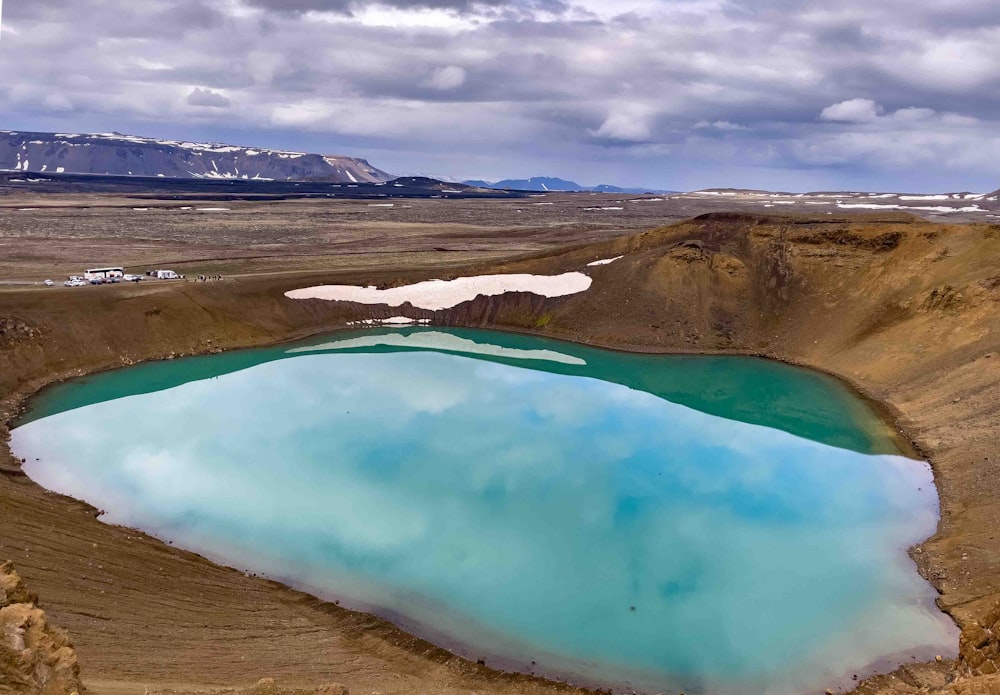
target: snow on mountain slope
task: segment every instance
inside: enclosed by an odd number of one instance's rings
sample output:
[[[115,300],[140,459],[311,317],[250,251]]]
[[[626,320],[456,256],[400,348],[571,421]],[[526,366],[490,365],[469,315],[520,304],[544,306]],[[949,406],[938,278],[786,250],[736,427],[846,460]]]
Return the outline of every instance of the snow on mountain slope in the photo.
[[[181,178],[268,180],[289,181],[323,181],[347,183],[375,183],[391,180],[392,176],[372,166],[364,159],[215,144],[162,140],[124,135],[118,133],[76,134],[0,131],[0,170],[51,173],[68,173]]]

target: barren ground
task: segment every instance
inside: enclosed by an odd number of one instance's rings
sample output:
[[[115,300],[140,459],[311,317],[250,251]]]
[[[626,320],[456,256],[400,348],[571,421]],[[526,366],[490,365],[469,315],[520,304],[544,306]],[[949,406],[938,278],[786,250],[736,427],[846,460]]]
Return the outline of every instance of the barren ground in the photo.
[[[677,209],[627,214],[610,222],[575,196],[558,196],[560,203],[529,208],[529,201],[414,201],[373,209],[365,202],[225,203],[231,212],[133,211],[134,201],[48,197],[33,203],[58,209],[0,211],[0,280],[27,281],[76,273],[85,266],[118,263],[142,269],[167,266],[189,275],[223,273],[223,283],[169,282],[70,289],[11,284],[0,295],[0,402],[8,425],[24,397],[55,379],[143,360],[275,342],[344,326],[347,321],[391,313],[386,308],[284,299],[284,290],[328,281],[386,285],[480,271],[549,273],[584,269],[588,261],[624,254],[617,264],[588,269],[595,285],[584,294],[553,301],[523,294],[478,300],[441,313],[392,309],[445,324],[505,328],[638,351],[763,354],[835,373],[875,400],[934,465],[943,506],[939,533],[913,553],[922,571],[941,593],[940,603],[966,630],[960,662],[914,666],[860,686],[863,693],[922,693],[962,674],[990,673],[997,648],[992,611],[1000,598],[1000,454],[1000,228],[987,225],[944,226],[901,215],[797,217],[725,214],[661,228]],[[363,693],[543,693],[566,688],[531,678],[498,674],[400,632],[389,624],[205,561],[129,530],[102,525],[86,505],[47,493],[22,477],[4,447],[0,456],[0,560],[12,559],[54,621],[74,636],[85,682],[97,693],[249,686],[263,675],[302,689],[337,680]],[[955,682],[948,693],[994,692],[987,680]]]

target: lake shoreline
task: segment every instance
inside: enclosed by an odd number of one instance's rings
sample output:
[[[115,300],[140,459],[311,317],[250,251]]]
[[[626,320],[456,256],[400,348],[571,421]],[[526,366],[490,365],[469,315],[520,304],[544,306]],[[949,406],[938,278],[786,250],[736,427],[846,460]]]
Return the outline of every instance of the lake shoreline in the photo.
[[[773,361],[809,370],[834,379],[847,388],[867,405],[879,419],[886,432],[908,458],[931,462],[923,459],[918,446],[895,421],[892,408],[869,394],[860,386],[840,375],[791,360],[751,351],[702,351],[662,352],[646,345],[613,345],[582,341],[575,344],[618,353],[672,356],[733,356]],[[344,325],[330,330],[312,331],[271,342],[259,342],[243,346],[228,347],[223,351],[213,348],[198,352],[178,353],[166,358],[154,358],[122,366],[112,366],[83,373],[78,372],[53,376],[42,385],[30,392],[26,390],[7,402],[14,402],[13,415],[6,424],[11,431],[16,427],[30,408],[31,402],[52,387],[77,379],[148,363],[193,357],[217,355],[228,351],[278,347],[296,344],[305,340],[359,331],[356,326]],[[521,664],[494,655],[478,667],[501,677],[553,683],[596,693],[611,692],[637,692],[629,685],[609,688],[607,683],[569,676],[557,670],[526,673]],[[412,627],[401,627],[395,621],[375,610],[361,610],[357,612],[385,622],[390,629],[398,631],[404,638],[419,640],[473,664],[480,659],[471,648],[457,641],[435,639],[434,631],[422,629],[416,622]],[[827,685],[842,690],[874,676],[891,673],[894,669],[915,661],[903,659],[901,652],[874,659],[869,665],[849,674],[845,673]],[[329,595],[283,579],[253,574],[290,592],[303,592],[328,606],[340,609],[344,597]],[[575,342],[558,336],[533,330],[504,327],[488,330],[537,337],[549,338],[561,342]],[[190,552],[207,562],[238,573],[243,571],[219,558],[194,550],[186,550],[178,547],[182,552]],[[174,550],[174,543],[142,530],[126,526],[114,526],[130,533],[145,536]],[[68,498],[88,509],[98,521],[103,511],[78,498]],[[908,554],[919,567],[920,554],[915,552],[923,543],[908,548]],[[937,655],[930,650],[917,650],[928,663]],[[22,470],[14,469],[7,474],[25,478],[37,486]],[[945,656],[950,659],[957,655],[957,647],[954,654]]]

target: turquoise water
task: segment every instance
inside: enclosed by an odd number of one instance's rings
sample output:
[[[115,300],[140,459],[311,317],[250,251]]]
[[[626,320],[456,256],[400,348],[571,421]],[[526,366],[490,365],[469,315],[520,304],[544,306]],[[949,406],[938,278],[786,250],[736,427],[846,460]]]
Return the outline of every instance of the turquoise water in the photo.
[[[106,521],[138,527],[221,560],[390,617],[400,625],[489,663],[593,683],[655,691],[788,694],[833,685],[894,654],[925,657],[954,651],[955,629],[933,606],[934,591],[918,576],[904,549],[934,532],[938,502],[928,466],[898,455],[874,414],[838,382],[811,372],[757,359],[626,355],[528,337],[488,332],[426,328],[364,331],[275,348],[150,364],[70,382],[44,392],[12,436],[12,448],[38,483],[107,510]]]

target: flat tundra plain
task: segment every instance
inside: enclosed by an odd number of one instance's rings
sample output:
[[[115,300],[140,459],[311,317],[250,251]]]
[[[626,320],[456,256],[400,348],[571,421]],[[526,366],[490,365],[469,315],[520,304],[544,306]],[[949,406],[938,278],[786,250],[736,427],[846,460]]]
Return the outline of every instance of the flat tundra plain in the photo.
[[[233,276],[377,268],[453,267],[535,253],[568,245],[585,245],[636,233],[706,213],[725,211],[825,215],[839,219],[851,215],[893,215],[889,201],[855,196],[805,198],[752,193],[653,195],[547,193],[509,199],[435,198],[356,200],[331,198],[288,200],[214,200],[209,197],[179,200],[109,194],[47,194],[0,189],[0,283],[8,286],[63,279],[91,267],[122,265],[131,271],[166,267],[183,274]],[[939,223],[1000,221],[987,207],[1000,205],[989,198],[977,201],[982,213],[942,212],[940,201],[908,201],[912,212]],[[958,211],[967,206],[958,199],[950,201]]]

